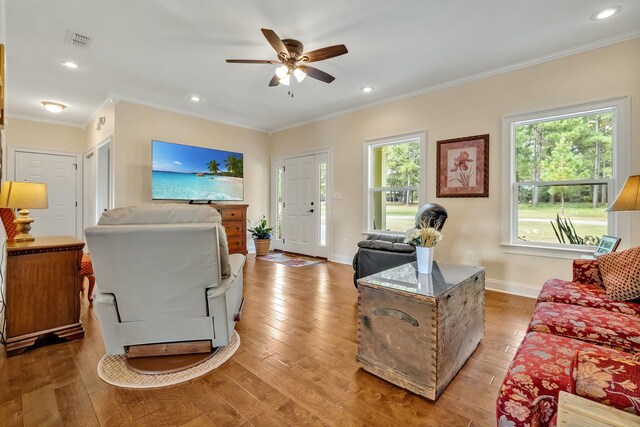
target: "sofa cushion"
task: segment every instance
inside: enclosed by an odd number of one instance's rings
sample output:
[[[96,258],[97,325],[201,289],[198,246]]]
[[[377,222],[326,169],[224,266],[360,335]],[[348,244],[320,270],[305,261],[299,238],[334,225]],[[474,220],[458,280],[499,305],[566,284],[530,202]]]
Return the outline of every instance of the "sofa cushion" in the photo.
[[[607,298],[605,288],[597,285],[584,283],[568,282],[558,279],[551,279],[545,283],[539,296],[537,301],[550,302],[554,302],[582,306],[603,309],[609,311],[640,316],[640,303],[621,301],[613,301]]]
[[[220,222],[217,227],[218,231],[219,251],[220,256],[220,260],[221,278],[227,278],[231,276],[231,267],[229,257],[228,241],[227,240],[226,231],[223,225]]]
[[[595,351],[579,350],[575,356],[573,378],[575,382],[575,394],[640,416],[640,362],[637,357],[629,355],[616,355]]]
[[[603,255],[598,258],[599,266],[608,297],[613,300],[628,301],[640,298],[640,247],[636,247],[620,252],[613,252],[609,254]]]
[[[573,262],[573,277],[572,281],[575,282],[604,286],[603,284],[597,259],[575,259]]]
[[[549,425],[552,418],[557,411],[557,402],[560,391],[569,391],[572,383],[570,368],[575,354],[577,350],[601,351],[605,354],[617,355],[624,354],[611,349],[599,347],[593,344],[560,336],[542,333],[532,332],[527,334],[513,360],[501,387],[498,396],[496,412],[498,423],[500,427],[533,425],[545,427]]]
[[[363,240],[358,243],[358,247],[363,248],[380,250],[393,252],[406,253],[411,253],[415,251],[415,247],[406,243],[395,243],[390,241],[384,240]]]
[[[172,203],[167,203],[163,204],[152,204],[124,207],[112,209],[107,211],[102,214],[98,223],[100,225],[131,225],[154,224],[172,224],[195,223],[211,223],[220,222],[221,218],[219,213],[210,206]]]
[[[549,302],[540,302],[536,307],[529,328],[529,332],[538,332],[564,336],[594,343],[626,351],[640,351],[640,318],[634,315],[627,315],[589,307],[585,307]]]

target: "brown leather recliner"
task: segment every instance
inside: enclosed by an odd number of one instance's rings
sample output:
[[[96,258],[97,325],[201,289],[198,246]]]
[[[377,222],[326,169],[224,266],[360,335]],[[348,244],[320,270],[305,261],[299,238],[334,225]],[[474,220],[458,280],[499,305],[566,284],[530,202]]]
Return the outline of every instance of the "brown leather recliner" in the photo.
[[[358,243],[358,251],[353,258],[354,278],[354,284],[357,288],[357,280],[361,278],[404,264],[416,261],[415,248],[404,242],[405,234],[368,234],[367,239]],[[440,231],[444,225],[448,215],[446,209],[440,205],[430,203],[421,207],[416,215],[416,228],[423,224],[427,227],[433,227]]]

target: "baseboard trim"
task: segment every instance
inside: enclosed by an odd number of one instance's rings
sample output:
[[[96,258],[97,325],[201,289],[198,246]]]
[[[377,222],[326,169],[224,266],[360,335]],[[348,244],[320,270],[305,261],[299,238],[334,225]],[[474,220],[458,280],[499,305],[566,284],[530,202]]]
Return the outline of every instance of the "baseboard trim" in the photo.
[[[533,298],[537,298],[540,292],[541,287],[533,285],[505,281],[497,279],[485,278],[485,289],[515,295]]]
[[[329,256],[328,261],[342,264],[351,265],[352,263],[353,257],[351,256],[340,255],[336,254],[333,254]]]

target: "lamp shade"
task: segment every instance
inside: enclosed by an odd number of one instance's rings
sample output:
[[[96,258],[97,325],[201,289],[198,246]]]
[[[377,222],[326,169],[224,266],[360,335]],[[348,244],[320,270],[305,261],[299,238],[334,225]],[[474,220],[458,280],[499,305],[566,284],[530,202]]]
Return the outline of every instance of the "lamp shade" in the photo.
[[[628,177],[622,189],[612,204],[607,209],[607,211],[631,211],[640,210],[640,175],[633,175]]]
[[[5,208],[40,209],[48,208],[47,187],[45,183],[23,182],[18,182],[6,181],[2,183],[0,195],[0,207]]]

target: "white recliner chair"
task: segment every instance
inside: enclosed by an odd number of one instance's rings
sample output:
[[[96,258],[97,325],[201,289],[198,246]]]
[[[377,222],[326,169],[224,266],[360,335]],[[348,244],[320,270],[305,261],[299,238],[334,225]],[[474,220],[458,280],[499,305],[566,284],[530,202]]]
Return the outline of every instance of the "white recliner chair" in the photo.
[[[107,354],[124,354],[126,346],[142,344],[211,340],[213,347],[228,345],[233,335],[235,323],[243,304],[243,268],[245,257],[239,254],[228,255],[226,238],[219,213],[209,206],[198,206],[182,204],[157,204],[114,209],[103,213],[97,226],[86,227],[85,231],[96,280],[94,306],[100,323]]]

